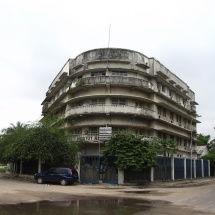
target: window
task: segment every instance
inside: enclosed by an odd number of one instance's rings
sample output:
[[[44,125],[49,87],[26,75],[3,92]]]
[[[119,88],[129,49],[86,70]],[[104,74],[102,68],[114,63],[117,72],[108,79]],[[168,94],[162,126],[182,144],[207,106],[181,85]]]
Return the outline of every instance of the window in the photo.
[[[162,132],[158,131],[158,138],[162,138]]]
[[[176,121],[180,123],[181,123],[181,116],[177,114],[176,115]]]
[[[112,134],[117,134],[121,132],[121,131],[125,131],[125,128],[121,127],[112,127]]]
[[[166,86],[162,85],[162,92],[165,93],[166,93]]]
[[[90,127],[90,133],[93,134],[98,134],[99,132],[99,127]]]
[[[144,130],[135,130],[135,134],[136,136],[140,135],[144,135],[145,131],[144,133]]]
[[[177,93],[176,95],[176,100],[179,104],[180,100],[180,97]]]
[[[169,96],[172,97],[172,92],[173,91],[169,90]]]
[[[161,83],[159,82],[157,82],[157,89],[160,91],[162,87]]]
[[[77,101],[76,106],[82,106],[83,104],[83,102],[81,101],[79,102],[78,103]]]
[[[170,112],[170,119],[173,120],[174,120],[174,114],[171,110]]]
[[[170,139],[173,140],[174,140],[174,135],[170,135]]]
[[[127,76],[127,72],[123,71],[112,71],[112,76]]]
[[[90,104],[93,105],[100,104],[102,104],[100,105],[105,104],[105,98],[94,98],[96,99],[92,99]]]
[[[158,114],[161,115],[162,109],[159,105],[158,108]]]
[[[140,102],[136,101],[135,104],[136,107],[143,108],[144,107],[144,103],[142,102]]]
[[[125,99],[121,98],[112,98],[112,104],[115,105],[125,105]]]
[[[106,72],[104,71],[98,71],[96,72],[91,72],[91,76],[93,77],[94,76],[105,76],[106,74]]]
[[[163,108],[163,116],[166,117],[166,108]]]

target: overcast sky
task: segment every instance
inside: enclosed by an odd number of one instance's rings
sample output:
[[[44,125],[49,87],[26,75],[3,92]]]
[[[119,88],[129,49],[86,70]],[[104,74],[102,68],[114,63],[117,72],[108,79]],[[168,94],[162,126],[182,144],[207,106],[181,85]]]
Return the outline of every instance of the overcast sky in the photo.
[[[42,104],[49,85],[68,59],[75,58],[78,54],[91,49],[107,47],[109,26],[111,23],[110,47],[130,49],[141,52],[147,56],[155,58],[189,85],[196,95],[196,101],[198,102],[197,113],[202,116],[199,120],[203,123],[198,124],[198,133],[209,134],[215,138],[215,98],[214,94],[215,68],[215,1],[210,0],[97,0],[7,0],[1,0],[0,5],[0,72],[1,76],[0,91],[1,110],[0,115],[0,130],[9,127],[11,123],[15,124],[19,121],[25,123],[37,120],[41,117]]]

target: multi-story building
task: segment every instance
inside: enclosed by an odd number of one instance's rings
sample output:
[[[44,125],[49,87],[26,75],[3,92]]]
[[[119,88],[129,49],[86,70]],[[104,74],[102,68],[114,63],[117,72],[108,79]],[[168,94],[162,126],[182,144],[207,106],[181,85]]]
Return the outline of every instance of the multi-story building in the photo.
[[[54,79],[49,88],[46,94],[46,99],[42,102],[43,108],[42,112],[44,116],[51,111],[63,114],[66,120],[66,126],[70,128],[73,135],[74,140],[82,140],[84,144],[83,154],[99,154],[105,143],[106,137],[110,134],[116,134],[121,131],[129,132],[135,135],[143,135],[149,138],[156,137],[166,139],[172,139],[176,141],[178,145],[177,157],[190,157],[191,153],[194,158],[197,158],[196,149],[196,127],[197,119],[195,95],[188,85],[154,58],[150,58],[138,52],[125,49],[104,48],[87,51],[79,55],[73,59],[69,59]]]

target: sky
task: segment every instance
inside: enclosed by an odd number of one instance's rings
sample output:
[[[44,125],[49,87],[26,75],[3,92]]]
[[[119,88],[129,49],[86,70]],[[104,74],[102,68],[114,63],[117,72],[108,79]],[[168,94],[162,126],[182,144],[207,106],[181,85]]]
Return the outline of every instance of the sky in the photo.
[[[215,138],[215,98],[214,94],[215,66],[215,0],[210,0],[89,0],[0,0],[0,102],[0,130],[18,122],[30,123],[41,119],[42,102],[50,84],[69,58],[74,58],[81,53],[91,49],[108,47],[110,26],[110,48],[122,48],[134,50],[142,53],[149,57],[154,57],[186,83],[196,93],[197,112],[201,117],[197,128],[197,132]]]

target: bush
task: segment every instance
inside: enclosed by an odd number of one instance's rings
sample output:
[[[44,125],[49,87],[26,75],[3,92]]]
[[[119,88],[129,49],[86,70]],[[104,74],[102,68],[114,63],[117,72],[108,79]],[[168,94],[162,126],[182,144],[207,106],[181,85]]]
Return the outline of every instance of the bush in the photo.
[[[0,173],[6,173],[7,169],[7,167],[0,167]]]

